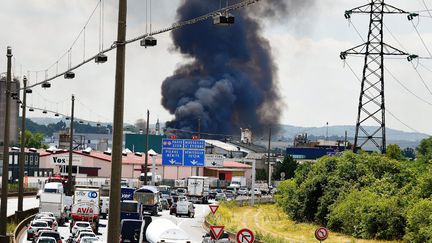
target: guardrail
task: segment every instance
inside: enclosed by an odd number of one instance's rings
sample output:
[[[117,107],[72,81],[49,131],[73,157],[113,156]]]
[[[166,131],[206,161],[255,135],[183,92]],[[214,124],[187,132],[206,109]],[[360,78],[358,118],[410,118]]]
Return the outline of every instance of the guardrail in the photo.
[[[21,222],[17,225],[17,226],[14,231],[12,236],[10,238],[10,242],[17,242],[16,240],[18,235],[26,225],[30,222],[32,217],[34,217],[35,214],[39,212],[39,208],[34,208],[24,211],[19,215],[14,214],[7,217],[7,223],[11,223],[19,221]],[[22,219],[25,219],[21,221],[20,220]]]

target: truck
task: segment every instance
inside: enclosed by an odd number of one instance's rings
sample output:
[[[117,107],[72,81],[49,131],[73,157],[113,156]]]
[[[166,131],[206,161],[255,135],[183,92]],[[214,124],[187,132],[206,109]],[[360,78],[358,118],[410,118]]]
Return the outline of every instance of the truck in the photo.
[[[72,207],[71,212],[72,221],[70,225],[74,225],[74,221],[86,221],[90,222],[95,233],[98,233],[100,214],[100,188],[93,186],[76,186],[75,189],[73,199],[73,203]]]
[[[210,185],[210,181],[208,177],[196,176],[191,176],[187,178],[187,196],[192,203],[197,203],[199,202],[205,204],[203,203],[208,203],[209,197]]]
[[[39,208],[40,212],[49,212],[53,213],[58,223],[58,225],[64,225],[64,224],[66,220],[66,214],[64,204],[64,195],[63,193],[51,192],[45,192],[45,191],[41,193],[39,200]],[[46,185],[50,184],[52,183],[48,183]]]
[[[241,176],[236,176],[232,177],[232,178],[231,182],[229,186],[231,188],[235,188],[237,190],[241,188],[245,188],[247,186],[246,183],[246,178]]]
[[[134,200],[138,202],[141,214],[148,213],[155,217],[158,213],[159,197],[159,193],[156,187],[154,186],[143,186],[135,191],[134,194]]]
[[[100,214],[101,218],[106,219],[107,215],[108,215],[109,203],[109,199],[110,185],[106,184],[102,185],[101,184],[100,193]]]

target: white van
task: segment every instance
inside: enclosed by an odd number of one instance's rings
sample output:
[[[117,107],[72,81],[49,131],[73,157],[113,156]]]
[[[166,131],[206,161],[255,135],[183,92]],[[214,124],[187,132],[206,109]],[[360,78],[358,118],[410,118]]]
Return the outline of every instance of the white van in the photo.
[[[44,193],[59,193],[63,194],[64,193],[64,189],[62,183],[56,182],[49,182],[51,183],[46,183],[43,190]]]

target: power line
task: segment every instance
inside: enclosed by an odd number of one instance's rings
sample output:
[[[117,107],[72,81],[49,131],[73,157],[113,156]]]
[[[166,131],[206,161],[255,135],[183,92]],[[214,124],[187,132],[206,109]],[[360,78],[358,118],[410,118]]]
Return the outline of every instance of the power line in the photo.
[[[240,9],[256,3],[263,0],[244,0],[240,2],[206,14],[192,19],[175,23],[168,27],[156,31],[151,33],[152,36],[157,35],[174,30],[190,25],[198,23],[220,15],[221,12],[226,12]],[[125,45],[133,43],[150,36],[150,34],[146,33],[137,37],[127,40],[123,43],[118,43],[114,42],[110,47],[106,49],[74,66],[69,67],[68,70],[64,71],[42,81],[29,86],[28,88],[34,87],[50,81],[62,76],[68,72],[72,71],[92,61],[101,54],[104,54],[113,50],[117,48],[118,45]],[[22,88],[19,89],[22,90]]]

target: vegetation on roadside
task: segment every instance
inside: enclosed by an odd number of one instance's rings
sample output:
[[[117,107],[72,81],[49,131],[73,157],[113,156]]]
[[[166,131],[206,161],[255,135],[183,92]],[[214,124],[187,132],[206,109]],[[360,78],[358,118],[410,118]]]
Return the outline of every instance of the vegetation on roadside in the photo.
[[[314,232],[319,225],[304,223],[298,223],[290,219],[283,211],[280,207],[275,204],[258,205],[255,207],[245,206],[241,207],[232,202],[222,202],[215,216],[211,214],[207,216],[207,221],[212,225],[224,225],[226,230],[234,233],[243,228],[249,228],[254,232],[258,240],[268,243],[284,243],[288,242],[292,243],[305,242],[309,242],[313,243],[317,242],[314,236]],[[368,240],[358,240],[351,236],[334,232],[330,232],[329,238],[324,242],[329,243],[345,243],[349,242],[354,243],[376,243],[384,241]]]
[[[356,154],[347,152],[340,156],[327,156],[314,163],[306,162],[299,165],[293,178],[282,182],[278,188],[280,192],[276,196],[276,202],[290,218],[298,222],[313,223],[326,226],[332,230],[344,233],[357,238],[370,239],[397,240],[403,240],[411,242],[432,242],[432,236],[432,160],[432,138],[423,140],[417,150],[417,159],[413,161],[406,161],[398,145],[391,145],[385,155],[364,153]]]
[[[17,225],[16,223],[8,223],[7,226],[7,233],[11,233],[10,234],[14,233],[15,229],[16,229]]]

